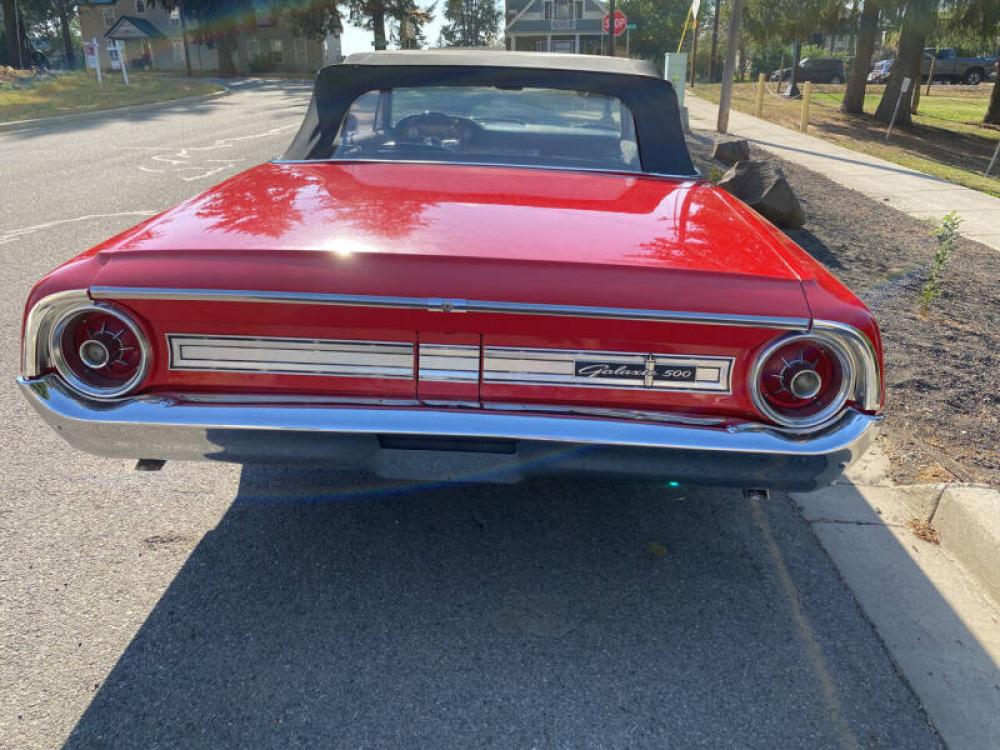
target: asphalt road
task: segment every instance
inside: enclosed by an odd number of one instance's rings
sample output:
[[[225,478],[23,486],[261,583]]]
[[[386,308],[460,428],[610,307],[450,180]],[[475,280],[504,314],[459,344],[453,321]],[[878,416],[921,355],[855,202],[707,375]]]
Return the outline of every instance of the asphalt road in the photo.
[[[298,125],[307,89],[286,84],[257,86],[217,101],[145,113],[132,119],[98,119],[0,135],[0,243],[3,253],[0,329],[0,483],[0,747],[163,748],[278,747],[727,748],[938,748],[938,737],[832,566],[786,496],[749,504],[738,492],[575,480],[481,487],[406,485],[315,470],[173,463],[158,473],[136,473],[128,462],[97,459],[74,452],[39,422],[14,389],[21,307],[32,282],[56,264],[125,227],[283,149]]]

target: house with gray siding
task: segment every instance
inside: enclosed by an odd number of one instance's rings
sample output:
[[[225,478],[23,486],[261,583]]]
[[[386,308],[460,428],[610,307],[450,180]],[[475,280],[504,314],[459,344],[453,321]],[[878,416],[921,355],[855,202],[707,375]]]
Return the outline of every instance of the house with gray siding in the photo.
[[[602,54],[602,20],[607,11],[606,5],[596,0],[505,0],[505,28],[506,46],[508,50],[565,53]]]

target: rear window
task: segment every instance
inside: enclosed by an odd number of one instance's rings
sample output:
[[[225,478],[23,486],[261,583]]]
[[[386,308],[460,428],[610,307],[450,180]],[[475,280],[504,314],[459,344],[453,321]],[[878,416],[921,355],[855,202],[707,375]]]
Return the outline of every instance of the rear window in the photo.
[[[426,161],[633,171],[641,171],[632,112],[617,98],[587,92],[541,88],[474,86],[429,86],[371,91],[356,99],[343,120],[332,149],[333,159]]]

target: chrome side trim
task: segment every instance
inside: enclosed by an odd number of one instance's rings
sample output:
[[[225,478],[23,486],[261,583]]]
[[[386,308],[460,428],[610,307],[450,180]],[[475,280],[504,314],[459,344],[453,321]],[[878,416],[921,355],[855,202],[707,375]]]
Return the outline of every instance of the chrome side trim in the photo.
[[[62,291],[42,298],[29,311],[25,321],[22,345],[21,372],[24,377],[36,377],[45,369],[48,355],[46,344],[51,326],[61,313],[70,308],[88,303],[90,298],[86,289]]]
[[[710,325],[722,325],[786,330],[807,331],[810,325],[809,318],[728,314],[666,310],[474,300],[370,295],[359,295],[249,290],[201,289],[95,286],[89,291],[93,299],[237,302],[415,309],[447,313],[459,312],[591,318]]]
[[[812,329],[837,338],[847,345],[851,352],[856,379],[854,396],[860,406],[865,410],[876,411],[881,408],[882,392],[881,376],[878,357],[874,345],[865,334],[856,328],[844,323],[826,320],[814,320]]]
[[[493,384],[654,390],[730,393],[734,357],[694,356],[652,353],[590,351],[584,350],[536,349],[484,346],[483,382]],[[689,381],[650,377],[645,382],[641,379],[608,377],[596,378],[576,374],[576,363],[580,361],[605,361],[617,364],[624,364],[635,370],[649,372],[656,368],[695,367],[695,380]]]
[[[421,343],[419,347],[419,377],[421,381],[478,383],[479,379],[480,359],[480,349],[478,345],[448,345]]]
[[[346,377],[408,379],[413,377],[414,344],[402,342],[387,342],[230,336],[214,335],[167,334],[170,371],[220,371],[252,374],[273,373]]]

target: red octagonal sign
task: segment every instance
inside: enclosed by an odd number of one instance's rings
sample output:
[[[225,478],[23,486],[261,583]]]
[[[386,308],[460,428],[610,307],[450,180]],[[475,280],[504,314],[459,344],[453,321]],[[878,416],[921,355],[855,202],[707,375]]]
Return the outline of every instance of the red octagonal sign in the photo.
[[[620,10],[616,10],[615,15],[614,34],[616,37],[621,36],[625,32],[628,23],[627,16]],[[603,18],[602,27],[604,33],[608,33],[610,24],[610,14],[605,14]]]

